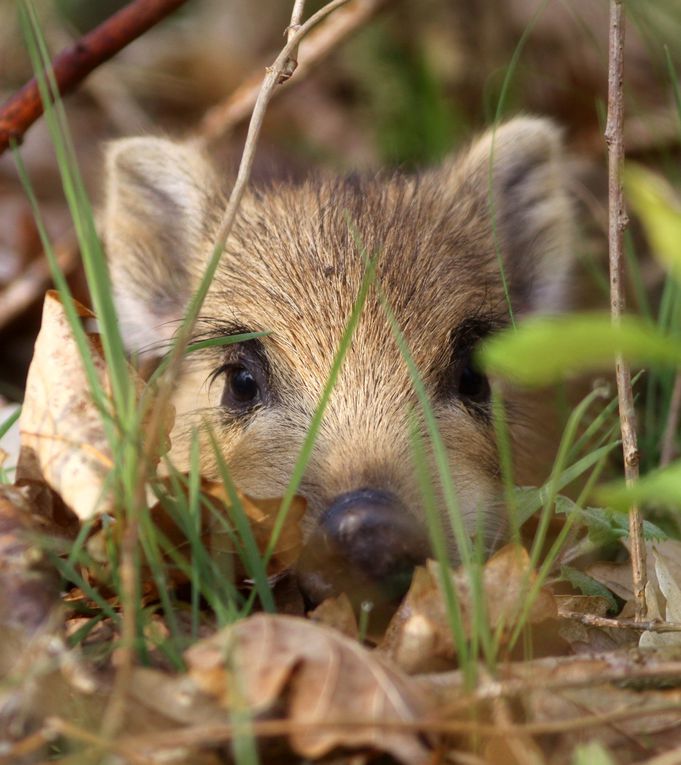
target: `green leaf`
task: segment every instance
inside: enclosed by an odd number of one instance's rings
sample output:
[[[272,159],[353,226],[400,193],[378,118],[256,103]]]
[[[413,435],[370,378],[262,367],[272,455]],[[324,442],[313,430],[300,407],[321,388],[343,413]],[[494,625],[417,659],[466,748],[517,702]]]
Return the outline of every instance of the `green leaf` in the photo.
[[[514,490],[518,525],[522,526],[528,519],[546,503],[550,489],[546,483],[541,487],[518,487]],[[595,465],[619,444],[619,442],[613,442],[597,449],[585,456],[563,471],[557,482],[556,486],[559,491],[566,487]],[[574,503],[566,497],[558,494],[555,498],[556,512],[566,513],[575,508]]]
[[[652,472],[645,476],[632,486],[628,487],[622,482],[613,482],[602,487],[597,491],[597,496],[600,501],[618,509],[625,510],[632,504],[652,504],[681,509],[681,460],[666,467]]]
[[[616,354],[620,354],[632,363],[643,365],[658,363],[674,366],[681,364],[681,344],[678,339],[665,335],[649,323],[632,316],[623,316],[620,325],[612,325],[610,316],[604,312],[566,316],[529,319],[519,328],[506,330],[494,336],[483,345],[479,354],[479,359],[486,371],[522,385],[541,386],[557,382],[569,374],[612,368]]]
[[[580,571],[570,566],[562,566],[560,573],[561,577],[584,595],[602,597],[608,601],[608,611],[615,612],[619,610],[617,601],[611,591],[591,577]]]
[[[590,507],[581,509],[574,506],[568,509],[564,504],[557,508],[558,512],[569,512],[573,510],[577,512],[579,519],[587,528],[590,541],[597,545],[609,544],[629,536],[628,516],[620,511],[607,508],[598,508]],[[643,538],[648,541],[667,539],[668,535],[660,528],[649,521],[643,521]]]
[[[681,284],[681,201],[674,190],[664,178],[648,169],[630,162],[624,169],[623,178],[626,195],[631,208],[640,219],[654,255],[677,282]]]

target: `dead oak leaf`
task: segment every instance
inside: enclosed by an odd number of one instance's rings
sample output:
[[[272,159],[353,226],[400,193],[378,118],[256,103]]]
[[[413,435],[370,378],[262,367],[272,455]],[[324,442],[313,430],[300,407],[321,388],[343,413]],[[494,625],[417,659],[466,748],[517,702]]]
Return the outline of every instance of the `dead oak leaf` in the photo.
[[[359,636],[359,629],[356,616],[351,601],[344,592],[340,596],[327,598],[318,606],[308,614],[308,618],[318,623],[332,628],[352,639],[358,640]]]
[[[56,291],[46,293],[41,325],[27,379],[25,399],[20,420],[21,448],[17,473],[18,478],[44,480],[82,520],[113,510],[112,494],[107,485],[107,477],[113,464],[111,451],[102,422],[102,414],[94,401],[81,356],[64,308]],[[109,397],[111,386],[98,335],[88,333],[87,338],[93,366],[105,396]],[[93,314],[82,305],[74,303],[80,319],[92,318]]]
[[[268,576],[276,576],[290,569],[299,557],[302,546],[302,537],[301,522],[306,510],[306,500],[300,496],[295,496],[290,503],[286,516],[271,550],[271,555],[268,562]],[[254,499],[237,490],[237,494],[241,507],[249,525],[260,554],[264,556],[270,547],[273,534],[278,522],[282,502],[281,498]],[[235,555],[235,547],[232,534],[228,533],[219,517],[210,514],[206,523],[206,536],[202,539],[213,556],[220,551],[229,555]],[[223,483],[204,479],[201,485],[201,490],[203,494],[216,500],[227,513],[227,519],[234,527],[233,518],[234,510],[231,499]]]
[[[662,543],[652,545],[652,556],[656,581],[652,577],[646,586],[647,617],[652,620],[657,620],[675,623],[681,623],[681,543],[675,540],[667,540]],[[650,632],[643,632],[638,643],[641,648],[658,648],[664,646],[676,646],[681,645],[681,633],[677,632],[660,633]]]
[[[445,575],[450,577],[455,595],[464,632],[469,636],[477,619],[484,615],[491,630],[501,628],[503,633],[513,629],[520,619],[532,624],[558,616],[554,597],[548,589],[537,586],[537,575],[531,568],[529,556],[524,548],[510,544],[500,550],[487,561],[480,575],[480,584],[484,599],[484,612],[480,611],[479,597],[468,570],[462,566],[454,572],[448,571]],[[426,568],[417,568],[409,591],[390,623],[380,649],[408,673],[440,670],[443,661],[453,661],[457,652],[447,607],[440,564],[429,560]]]
[[[258,613],[191,647],[185,654],[190,675],[203,692],[218,698],[227,710],[248,708],[254,715],[266,713],[283,704],[291,724],[289,739],[292,748],[303,757],[319,758],[337,747],[368,747],[389,753],[402,762],[414,765],[428,761],[428,749],[409,725],[423,718],[429,707],[426,697],[409,678],[357,643],[334,630],[299,618]]]

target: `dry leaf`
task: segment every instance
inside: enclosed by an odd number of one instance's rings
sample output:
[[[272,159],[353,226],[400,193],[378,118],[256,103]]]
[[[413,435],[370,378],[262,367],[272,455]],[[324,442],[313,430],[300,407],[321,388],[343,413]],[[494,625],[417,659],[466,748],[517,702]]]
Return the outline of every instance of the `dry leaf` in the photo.
[[[106,488],[106,479],[112,465],[112,457],[102,424],[102,417],[93,400],[80,355],[63,307],[56,291],[46,293],[41,326],[28,375],[25,398],[20,420],[21,448],[17,476],[46,482],[83,521],[97,514],[113,510],[112,495]],[[108,374],[97,335],[87,335],[93,364],[104,391],[110,393]],[[82,305],[75,303],[80,318],[93,317],[92,313]]]
[[[486,607],[490,624],[494,629],[503,624],[507,627],[514,627],[526,606],[529,589],[535,585],[537,578],[535,572],[530,569],[529,553],[522,547],[510,543],[498,551],[485,563],[483,575],[483,585],[486,597]],[[527,615],[527,623],[534,624],[557,616],[557,609],[553,594],[546,588],[540,588],[535,594]],[[473,595],[470,591],[470,577],[462,568],[456,572],[455,580],[462,593],[469,594],[464,602],[471,603]]]
[[[289,738],[292,748],[302,756],[318,758],[338,747],[371,747],[391,754],[402,762],[411,765],[428,761],[428,751],[416,732],[394,726],[422,719],[428,708],[425,698],[410,679],[352,640],[331,629],[294,617],[260,614],[242,621],[193,646],[185,653],[190,675],[203,692],[218,698],[227,710],[245,706],[255,715],[271,711],[277,704],[284,704],[291,727]]]
[[[606,617],[609,606],[609,601],[604,597],[596,595],[562,595],[560,596],[555,596],[559,616],[563,618],[569,618],[570,613],[587,614],[597,616]]]
[[[410,589],[390,624],[381,647],[401,668],[411,673],[438,669],[442,660],[453,660],[457,654],[446,606],[446,599],[443,590],[439,564],[429,560],[427,569],[417,568]],[[482,585],[485,596],[485,611],[490,627],[494,629],[501,625],[507,630],[513,628],[525,608],[529,589],[537,579],[529,567],[529,556],[523,548],[508,544],[488,560],[483,570]],[[470,634],[475,612],[474,594],[471,589],[470,575],[463,567],[450,574],[459,605],[465,634]],[[553,595],[543,587],[538,591],[526,616],[528,623],[533,624],[558,615]]]
[[[624,628],[606,627],[590,624],[586,624],[575,618],[570,618],[574,614],[579,614],[597,617],[606,617],[610,605],[608,599],[600,596],[570,595],[566,596],[555,596],[560,620],[558,631],[560,637],[568,643],[574,653],[595,653],[609,651],[628,645],[634,646],[640,634],[636,631]]]
[[[645,591],[647,609],[646,620],[659,621],[681,622],[681,541],[668,539],[646,543],[646,566],[648,578]],[[607,587],[626,602],[620,614],[620,618],[633,618],[634,610],[631,565],[630,561],[619,563],[595,563],[588,568],[586,573]],[[643,647],[660,647],[664,645],[677,644],[681,643],[681,633],[642,633],[639,644]],[[624,545],[629,548],[628,540]]]
[[[653,545],[652,552],[654,563],[654,569],[657,579],[657,588],[652,579],[646,584],[646,602],[648,609],[647,618],[653,620],[662,620],[677,624],[681,623],[681,544],[677,543],[670,545]],[[681,645],[681,632],[660,633],[650,632],[644,632],[640,637],[639,646],[643,648],[659,648],[663,646]]]
[[[633,599],[633,594],[631,576],[631,565],[628,561],[623,563],[601,562],[596,562],[587,567],[584,573],[610,590],[617,596],[625,601],[629,601]]]
[[[295,496],[291,503],[268,565],[268,576],[276,576],[290,569],[299,557],[302,545],[302,534],[300,524],[305,513],[307,504],[303,497]],[[281,506],[281,498],[255,499],[237,491],[260,553],[264,554],[268,548]],[[221,523],[210,513],[207,522],[208,534],[204,541],[209,551],[213,554],[220,552],[233,555],[235,551],[232,541]],[[227,491],[221,482],[203,480],[202,485],[202,493],[219,501],[221,507],[227,511],[228,518],[231,517],[232,504]]]
[[[351,601],[345,593],[337,597],[328,598],[308,614],[308,618],[316,622],[332,628],[352,639],[357,640],[359,635],[357,620]]]

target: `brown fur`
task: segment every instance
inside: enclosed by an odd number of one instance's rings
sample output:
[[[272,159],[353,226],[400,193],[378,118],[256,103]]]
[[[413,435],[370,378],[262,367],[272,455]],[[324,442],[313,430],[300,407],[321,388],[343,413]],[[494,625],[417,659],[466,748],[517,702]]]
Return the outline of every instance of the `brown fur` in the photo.
[[[488,407],[470,405],[452,389],[453,357],[459,330],[475,321],[493,328],[509,325],[509,313],[500,276],[497,248],[502,256],[515,313],[561,310],[570,258],[571,211],[565,190],[558,130],[546,121],[521,117],[480,138],[462,157],[415,177],[397,175],[357,180],[311,180],[299,186],[279,185],[250,192],[242,207],[202,311],[196,336],[267,330],[257,361],[267,378],[267,397],[252,412],[236,417],[220,406],[224,378],[209,379],[215,369],[250,352],[241,347],[215,349],[189,361],[177,393],[178,418],[173,443],[177,463],[186,466],[189,429],[210,423],[235,481],[248,494],[266,497],[282,494],[355,302],[366,265],[355,236],[368,254],[378,253],[377,276],[421,372],[448,454],[464,520],[472,533],[478,528],[481,511],[488,536],[497,539],[504,525],[495,437]],[[124,333],[131,347],[148,350],[171,337],[212,246],[224,203],[219,180],[207,160],[190,146],[152,137],[113,143],[108,156],[108,190],[104,230]],[[339,495],[365,486],[393,491],[414,515],[421,514],[421,495],[412,462],[410,413],[420,411],[410,375],[375,290],[371,291],[325,415],[300,491],[308,498],[309,524]],[[530,480],[542,433],[539,410],[527,396],[509,393],[507,403],[519,483]],[[202,449],[204,473],[216,469],[210,447]]]

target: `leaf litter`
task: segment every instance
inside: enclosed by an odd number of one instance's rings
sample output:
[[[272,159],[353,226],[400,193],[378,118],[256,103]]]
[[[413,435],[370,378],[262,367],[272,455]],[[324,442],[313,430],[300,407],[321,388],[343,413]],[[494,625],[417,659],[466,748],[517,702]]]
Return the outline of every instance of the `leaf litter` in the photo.
[[[265,762],[307,761],[334,756],[333,762],[368,762],[377,751],[401,763],[439,762],[447,750],[456,761],[572,763],[577,744],[600,741],[599,754],[618,762],[639,762],[681,742],[681,544],[670,540],[649,541],[648,620],[660,629],[634,628],[629,622],[632,598],[626,563],[593,563],[569,581],[590,591],[582,596],[557,580],[541,583],[526,551],[516,544],[503,547],[479,570],[480,596],[466,570],[444,571],[434,560],[417,569],[410,588],[383,635],[364,642],[348,594],[324,602],[307,617],[255,613],[219,630],[206,620],[183,655],[184,670],[171,669],[148,650],[151,666],[134,665],[127,687],[125,724],[115,741],[99,741],[94,734],[113,692],[119,607],[108,549],[124,533],[108,478],[113,458],[63,309],[54,292],[48,295],[21,419],[22,449],[17,484],[0,489],[0,669],[4,680],[0,685],[0,762],[24,762],[59,734],[73,747],[106,746],[124,762],[222,763],[233,741],[251,730]],[[466,636],[472,640],[481,625],[496,637],[501,658],[519,623],[537,650],[541,636],[554,635],[542,657],[478,667],[478,683],[472,690],[459,663],[442,587],[449,576]],[[211,555],[228,557],[236,586],[248,590],[247,571],[241,566],[239,541],[229,530],[234,509],[223,484],[200,478],[201,543]],[[157,500],[147,510],[162,539],[169,588],[187,584],[193,548],[169,505]],[[305,501],[296,497],[266,571],[272,582],[292,572],[303,541],[299,523],[305,511]],[[69,547],[82,533],[86,535],[82,585],[101,589],[109,610],[91,621],[100,603],[71,583],[62,599],[52,556],[67,556]],[[281,501],[255,501],[237,494],[260,554],[267,551]],[[170,634],[162,611],[154,610],[143,632],[152,647]],[[111,389],[97,336],[87,335],[96,371],[106,395]],[[153,609],[159,595],[150,569],[141,568],[145,605]],[[160,493],[187,492],[186,483],[157,478]],[[67,637],[85,628],[88,636],[71,649]],[[276,734],[288,747],[271,750],[264,743]],[[279,600],[279,610],[298,612],[291,602]],[[88,612],[63,615],[77,603]],[[456,752],[476,752],[456,760]]]

